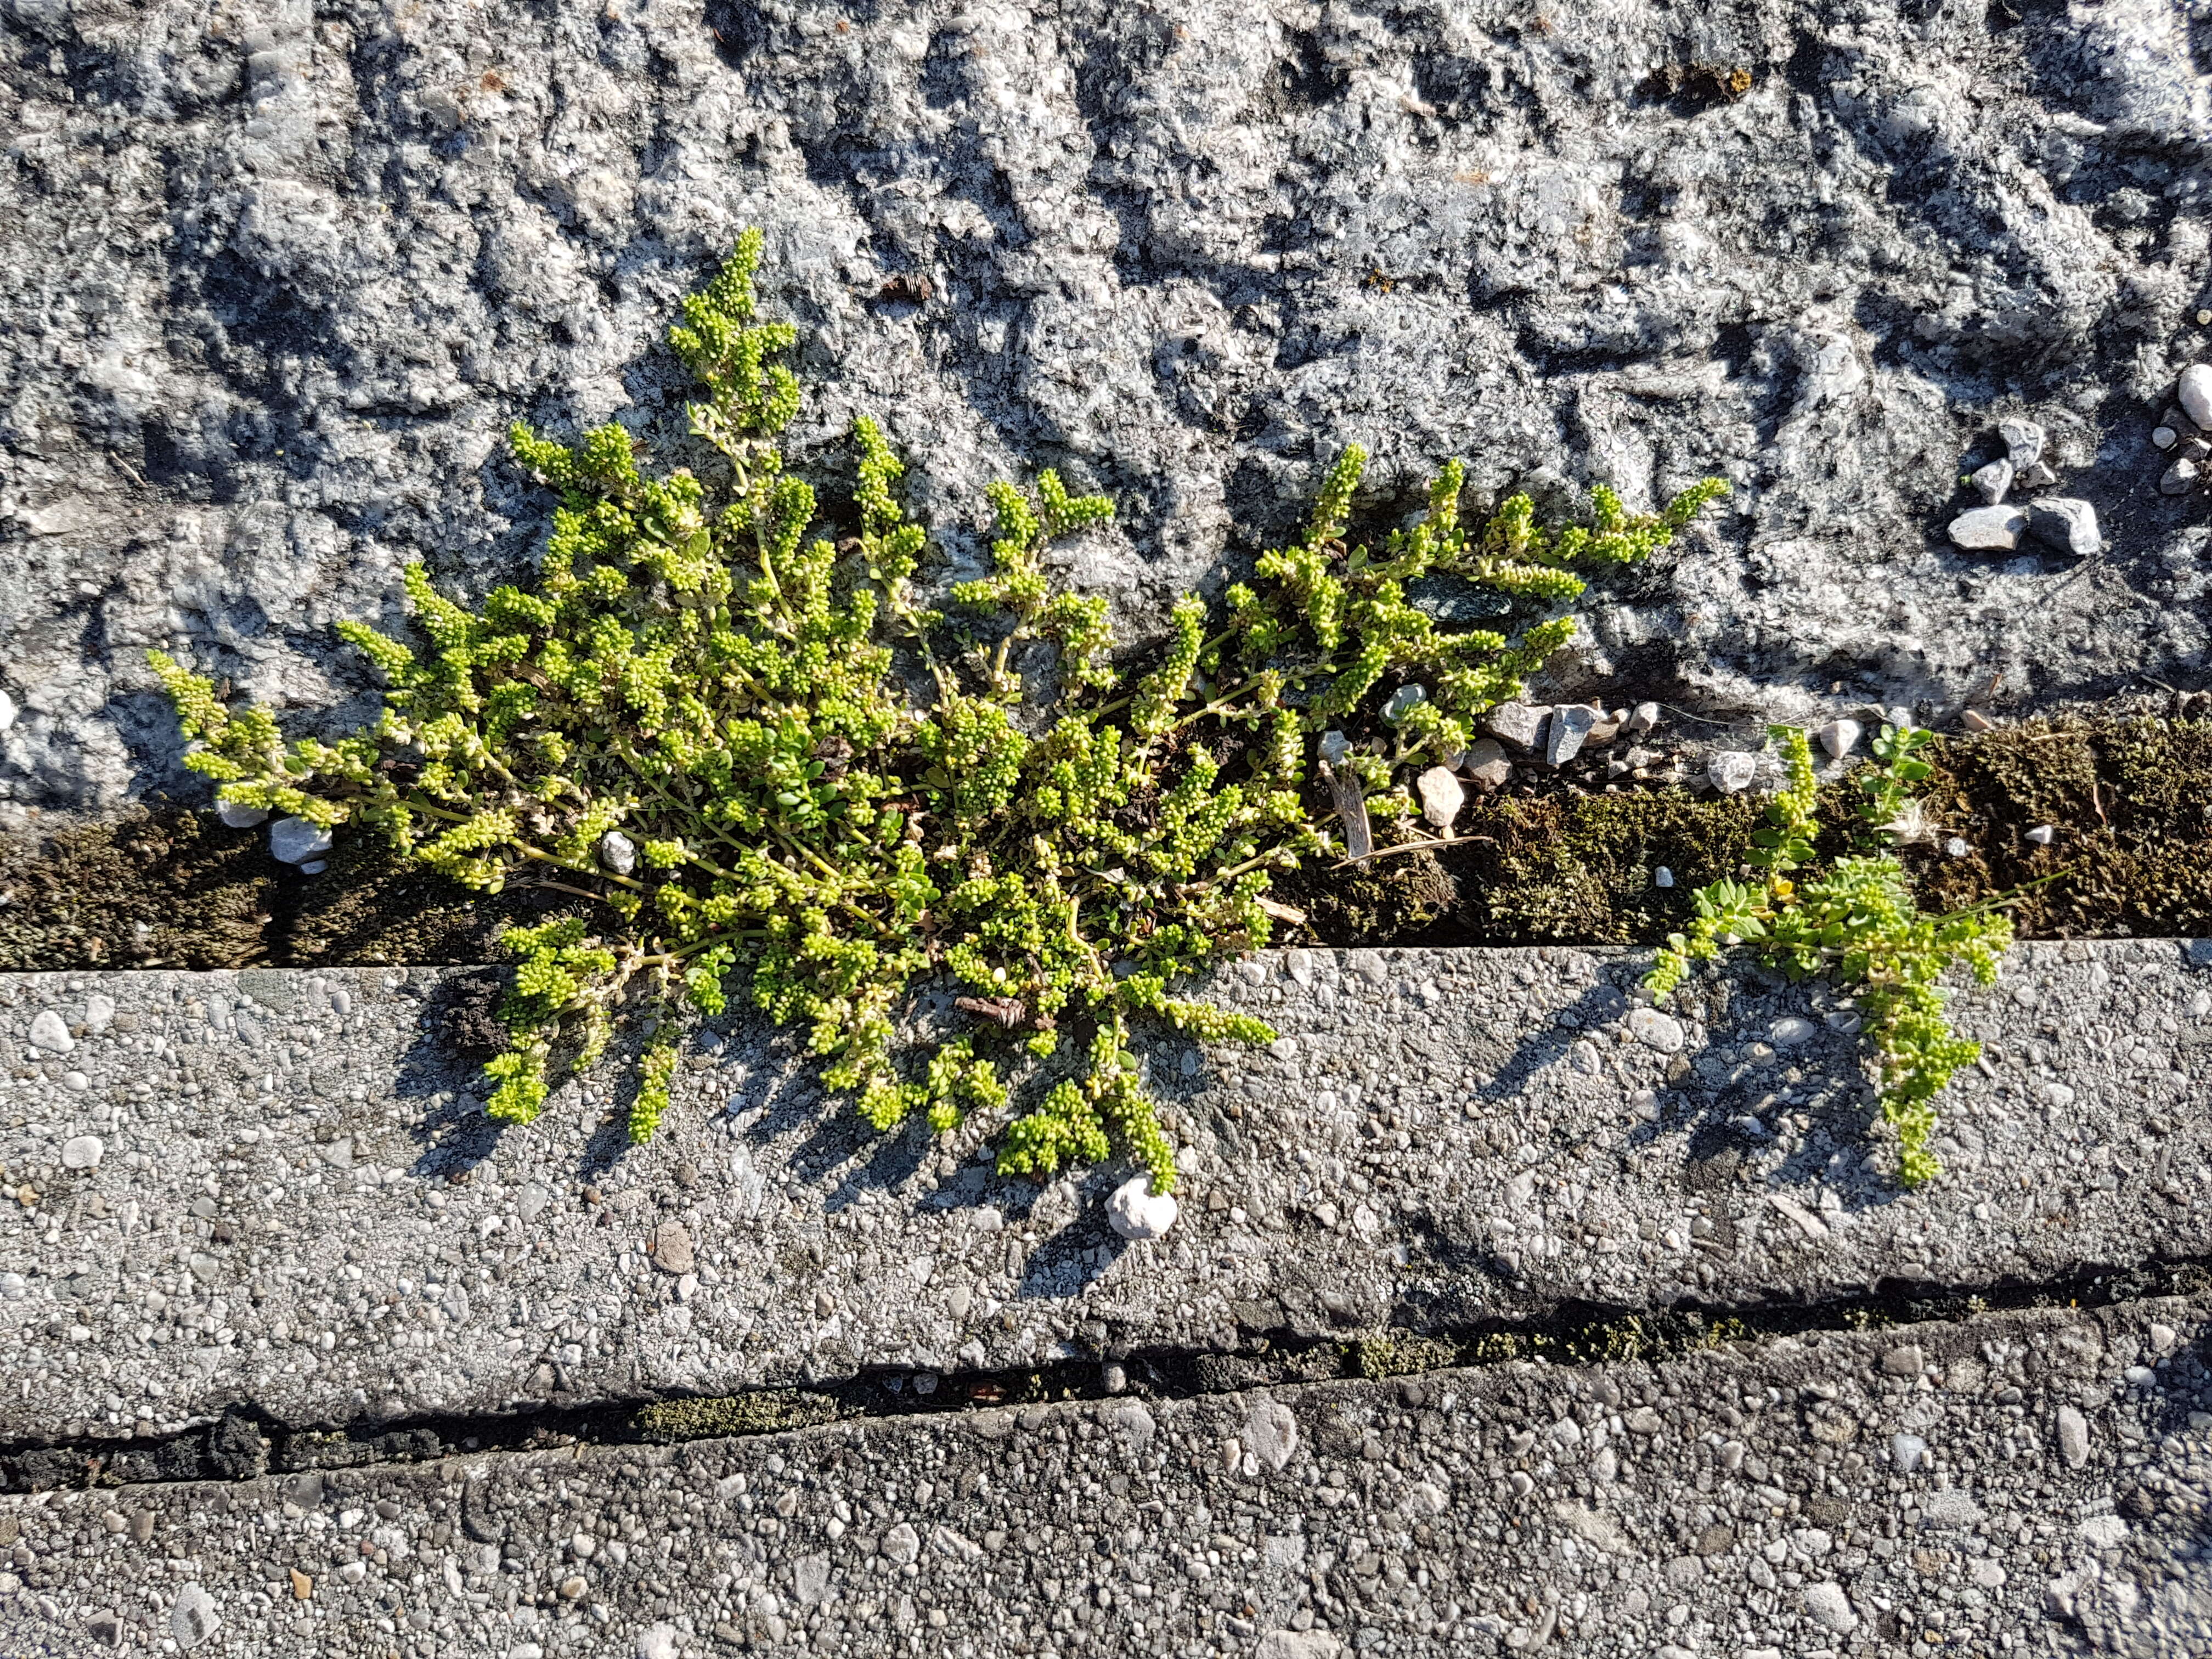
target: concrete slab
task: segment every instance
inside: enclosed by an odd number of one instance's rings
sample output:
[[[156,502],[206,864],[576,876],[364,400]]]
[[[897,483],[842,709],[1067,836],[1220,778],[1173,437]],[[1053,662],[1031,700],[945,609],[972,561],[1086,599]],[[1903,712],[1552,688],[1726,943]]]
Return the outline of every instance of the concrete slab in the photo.
[[[1998,988],[1960,996],[1959,1022],[1989,1048],[1947,1104],[1944,1182],[1901,1196],[1869,1151],[1867,1084],[1820,992],[1738,978],[1703,981],[1674,1030],[1630,1012],[1638,956],[1582,950],[1276,953],[1238,966],[1215,990],[1275,1021],[1285,1038],[1267,1054],[1158,1042],[1146,1052],[1187,1165],[1185,1221],[1161,1243],[1124,1247],[1104,1228],[1099,1200],[1120,1168],[1037,1187],[992,1176],[986,1124],[950,1138],[874,1137],[845,1110],[825,1111],[806,1068],[744,1023],[687,1060],[678,1104],[651,1147],[627,1150],[604,1090],[563,1089],[537,1127],[494,1135],[453,1045],[471,1030],[483,978],[430,969],[20,976],[0,984],[0,1026],[16,1060],[0,1102],[0,1443],[172,1430],[240,1404],[298,1427],[836,1380],[872,1367],[988,1371],[1134,1352],[1228,1352],[1260,1334],[1462,1330],[1590,1302],[1626,1309],[1824,1301],[1898,1279],[1963,1289],[2062,1278],[2085,1265],[2210,1255],[2212,945],[2139,941],[2021,949]]]
[[[1249,1656],[1254,1659],[1528,1652],[1765,1659],[1900,1652],[2212,1654],[2211,1399],[2207,1304],[2175,1298],[2086,1312],[2061,1310],[1803,1337],[1639,1366],[1524,1364],[1188,1398],[1119,1399],[893,1419],[671,1449],[594,1445],[266,1479],[0,1497],[0,1651],[52,1656],[150,1653],[692,1659],[732,1653]]]

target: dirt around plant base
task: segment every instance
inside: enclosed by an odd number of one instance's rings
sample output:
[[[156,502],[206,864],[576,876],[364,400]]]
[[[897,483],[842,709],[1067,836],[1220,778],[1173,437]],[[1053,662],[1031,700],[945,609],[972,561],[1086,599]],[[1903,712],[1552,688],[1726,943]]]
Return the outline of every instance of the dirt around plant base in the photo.
[[[342,838],[324,874],[306,878],[270,859],[263,831],[225,830],[210,814],[159,803],[118,819],[63,826],[0,843],[0,971],[154,967],[438,965],[498,961],[500,929],[580,902],[561,891],[524,888],[488,897],[398,862],[375,840]],[[2144,715],[2041,717],[1979,734],[1946,737],[1929,751],[1936,769],[1923,794],[1936,837],[1905,852],[1929,905],[1956,908],[2017,893],[2008,908],[2023,938],[2171,936],[2212,933],[2212,721]],[[1281,878],[1277,896],[1307,913],[1305,936],[1331,945],[1655,944],[1688,920],[1695,888],[1740,869],[1760,818],[1760,799],[1694,795],[1678,787],[1585,793],[1548,777],[1471,802],[1453,846],[1382,859],[1354,870],[1320,864]],[[1822,791],[1823,854],[1844,853],[1857,793],[1847,779]],[[2052,830],[2047,845],[2027,839],[2041,825]]]
[[[323,874],[306,878],[269,856],[264,831],[227,830],[210,813],[160,803],[112,820],[63,825],[0,842],[0,972],[161,967],[199,969],[244,967],[470,963],[499,959],[498,932],[511,921],[536,919],[571,896],[526,889],[489,897],[398,861],[378,842],[341,840]]]

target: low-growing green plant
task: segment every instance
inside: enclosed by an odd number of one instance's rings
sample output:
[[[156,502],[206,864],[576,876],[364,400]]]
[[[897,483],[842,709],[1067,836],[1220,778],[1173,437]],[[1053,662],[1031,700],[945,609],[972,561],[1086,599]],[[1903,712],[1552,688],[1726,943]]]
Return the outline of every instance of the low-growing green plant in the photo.
[[[1769,804],[1748,864],[1762,874],[1749,881],[1722,879],[1694,895],[1697,913],[1687,932],[1669,935],[1645,981],[1655,996],[1675,990],[1693,961],[1714,958],[1727,945],[1753,944],[1763,959],[1796,981],[1822,974],[1850,990],[1879,1064],[1881,1113],[1899,1136],[1900,1179],[1911,1187],[1938,1176],[1941,1165],[1928,1147],[1937,1121],[1932,1102],[1958,1070],[1978,1060],[1981,1046],[1954,1036],[1945,1015],[1942,975],[1962,962],[1981,984],[1994,982],[1999,957],[2013,937],[2009,921],[1990,907],[1933,916],[1918,911],[1905,869],[1892,854],[1875,851],[1881,837],[1906,836],[1919,812],[1911,788],[1931,770],[1917,755],[1931,737],[1925,730],[1884,724],[1874,744],[1875,763],[1863,771],[1860,841],[1868,851],[1838,859],[1814,875],[1792,879],[1814,860],[1816,782],[1805,731],[1775,726],[1769,732],[1782,746],[1789,778]]]
[[[520,960],[489,1109],[504,1122],[530,1121],[557,1071],[592,1065],[626,1012],[645,1034],[629,1133],[642,1140],[667,1107],[684,1012],[722,1011],[733,982],[775,1019],[801,1024],[828,1082],[881,1130],[919,1114],[938,1130],[1024,1098],[1000,1141],[999,1167],[1041,1176],[1121,1146],[1164,1191],[1176,1167],[1131,1047],[1136,1021],[1158,1021],[1206,1042],[1270,1041],[1261,1021],[1173,994],[1197,969],[1269,940],[1271,876],[1329,849],[1328,799],[1312,777],[1318,733],[1389,822],[1413,835],[1401,769],[1462,750],[1476,714],[1510,696],[1574,628],[1553,609],[1583,591],[1573,568],[1645,558],[1722,489],[1707,480],[1656,514],[1632,514],[1600,487],[1593,524],[1547,530],[1518,495],[1476,529],[1459,522],[1463,468],[1447,465],[1418,521],[1370,547],[1344,540],[1364,453],[1351,448],[1330,468],[1304,536],[1261,556],[1217,616],[1188,598],[1143,673],[1116,664],[1103,599],[1055,590],[1043,571],[1047,548],[1108,524],[1112,507],[1043,471],[1031,490],[993,485],[992,571],[927,606],[915,585],[927,542],[896,501],[901,465],[874,422],[855,422],[857,522],[842,542],[812,535],[814,491],[785,470],[776,437],[797,409],[789,325],[758,320],[753,282],[761,241],[750,232],[670,337],[707,392],[690,410],[691,432],[720,457],[714,483],[689,469],[647,477],[628,431],[610,423],[569,447],[516,427],[514,453],[561,500],[535,588],[498,586],[474,611],[439,594],[419,562],[404,574],[420,643],[341,623],[389,684],[381,718],[338,743],[283,738],[268,710],[227,708],[207,680],[155,653],[200,770],[228,802],[380,830],[404,855],[483,891],[530,880],[574,895],[578,912],[505,935]],[[1406,598],[1407,583],[1437,573],[1482,585],[1536,612],[1518,632],[1443,629]],[[957,981],[965,1030],[902,1030],[918,981],[940,972]]]

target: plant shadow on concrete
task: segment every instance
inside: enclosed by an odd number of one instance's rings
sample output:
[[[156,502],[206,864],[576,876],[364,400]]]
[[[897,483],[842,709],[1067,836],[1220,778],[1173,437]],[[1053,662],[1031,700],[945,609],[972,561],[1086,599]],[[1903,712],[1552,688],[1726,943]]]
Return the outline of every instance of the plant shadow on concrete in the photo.
[[[1723,486],[1707,479],[1655,514],[1634,514],[1598,485],[1590,524],[1547,527],[1517,495],[1478,526],[1461,524],[1462,465],[1444,468],[1419,520],[1368,544],[1346,533],[1365,455],[1353,448],[1329,468],[1304,537],[1262,555],[1217,612],[1188,598],[1144,672],[1115,663],[1104,600],[1054,589],[1042,561],[1051,544],[1103,527],[1113,508],[1041,472],[1031,492],[994,485],[994,569],[930,608],[915,583],[928,546],[893,494],[902,467],[871,422],[856,423],[858,535],[814,538],[815,493],[784,470],[777,436],[799,406],[789,325],[757,320],[752,232],[670,337],[707,391],[690,422],[714,464],[649,478],[617,424],[568,447],[517,428],[517,455],[561,497],[538,584],[496,588],[474,612],[439,594],[418,564],[405,579],[422,643],[339,624],[389,683],[382,718],[339,743],[284,738],[267,709],[226,704],[212,683],[153,653],[191,745],[186,764],[214,780],[228,808],[378,830],[404,862],[494,896],[528,884],[581,902],[573,913],[505,930],[520,965],[501,1013],[510,1041],[488,1064],[495,1120],[532,1121],[563,1073],[588,1074],[623,1030],[641,1036],[627,1128],[642,1141],[664,1112],[690,1019],[721,1013],[733,983],[776,1021],[804,1027],[825,1084],[878,1129],[1013,1114],[997,1139],[1000,1171],[1040,1176],[1123,1151],[1164,1195],[1176,1168],[1130,1046],[1139,1022],[1213,1043],[1269,1041],[1261,1021],[1171,993],[1206,965],[1267,944],[1291,913],[1268,896],[1273,877],[1308,860],[1399,844],[1417,833],[1407,776],[1465,750],[1477,715],[1512,696],[1575,628],[1560,609],[1585,586],[1574,568],[1634,563],[1666,544]],[[1490,592],[1498,627],[1443,628],[1406,598],[1409,584],[1444,577]],[[917,1030],[907,1018],[914,993],[939,975],[958,981],[963,1027]]]

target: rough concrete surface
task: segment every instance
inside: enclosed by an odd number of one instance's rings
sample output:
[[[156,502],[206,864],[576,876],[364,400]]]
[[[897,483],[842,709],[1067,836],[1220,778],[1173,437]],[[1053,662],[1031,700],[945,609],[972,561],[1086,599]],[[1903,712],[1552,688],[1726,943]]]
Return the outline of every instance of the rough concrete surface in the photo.
[[[2205,1533],[2212,1435],[2206,1306],[2172,1298],[2086,1314],[2045,1312],[1795,1339],[1648,1365],[1497,1367],[1184,1399],[1121,1399],[887,1419],[669,1449],[603,1446],[265,1479],[0,1498],[0,1642],[10,1654],[597,1656],[663,1659],[735,1653],[1249,1656],[1253,1659],[1526,1652],[1771,1659],[1838,1656],[2106,1652],[2160,1659],[2212,1653],[2212,1543]]]
[[[1233,1351],[1255,1336],[1459,1330],[1587,1302],[1626,1310],[1826,1302],[1897,1281],[1960,1290],[2060,1281],[2085,1266],[2212,1255],[2212,944],[2140,941],[2021,947],[1997,988],[1960,996],[1957,1021],[1987,1049],[1943,1102],[1942,1182],[1900,1194],[1871,1139],[1861,1050],[1822,992],[1730,976],[1693,981],[1680,1022],[1631,1002],[1641,953],[1567,950],[1267,953],[1223,975],[1212,989],[1285,1033],[1271,1053],[1154,1041],[1144,1054],[1180,1151],[1184,1220],[1162,1242],[1125,1245],[1106,1228],[1102,1197],[1129,1171],[1114,1164],[1042,1186],[992,1174],[988,1121],[946,1138],[877,1136],[750,1024],[701,1041],[658,1138],[634,1151],[602,1113],[615,1073],[558,1093],[536,1126],[494,1133],[451,1054],[469,975],[448,970],[22,975],[0,981],[0,1026],[17,1061],[1,1101],[0,1347],[19,1386],[0,1389],[0,1442],[169,1431],[240,1405],[303,1427],[836,1380],[867,1370],[1000,1371],[1065,1358]]]
[[[807,471],[834,484],[854,413],[876,412],[915,463],[911,494],[957,562],[974,557],[987,480],[1048,464],[1116,497],[1124,532],[1084,551],[1079,574],[1134,621],[1292,525],[1329,457],[1355,439],[1376,452],[1367,509],[1389,519],[1446,456],[1467,454],[1479,493],[1612,483],[1642,504],[1711,471],[1736,483],[1734,501],[1662,568],[1594,595],[1592,634],[1560,685],[1637,682],[1715,708],[1809,714],[1838,682],[1850,701],[2037,700],[2109,690],[2140,672],[2197,686],[2206,641],[2202,501],[2160,496],[2151,433],[2181,368],[2207,350],[2206,21],[2181,0],[1978,4],[1443,4],[805,3],[629,0],[585,6],[6,0],[0,6],[0,678],[23,712],[0,742],[0,786],[16,805],[100,805],[179,781],[177,740],[142,653],[168,646],[303,720],[358,716],[368,679],[329,633],[338,617],[397,619],[398,562],[415,554],[471,587],[526,564],[550,506],[501,455],[514,416],[566,434],[613,416],[635,424],[663,465],[692,459],[661,329],[744,224],[769,232],[768,308],[801,326],[811,399],[794,438]],[[1996,418],[2042,422],[2061,490],[2096,507],[2103,555],[1960,554],[1942,539],[1966,467],[1996,456]]]

